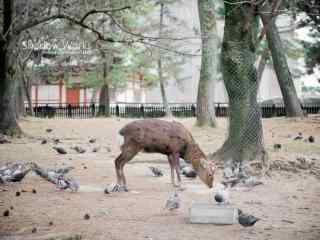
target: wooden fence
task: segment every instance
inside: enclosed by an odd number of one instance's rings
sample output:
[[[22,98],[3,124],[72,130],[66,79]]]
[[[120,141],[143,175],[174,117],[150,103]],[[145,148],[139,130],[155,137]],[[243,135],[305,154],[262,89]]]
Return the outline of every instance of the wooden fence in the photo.
[[[35,117],[44,118],[77,118],[82,119],[98,117],[102,111],[104,113],[104,106],[98,106],[97,104],[85,105],[82,104],[75,106],[64,104],[48,104],[42,103],[33,107]],[[123,118],[152,118],[163,117],[165,114],[165,110],[163,104],[159,103],[118,103],[116,104],[111,104],[110,109],[110,115]],[[174,116],[184,118],[196,116],[196,103],[171,103],[169,106]],[[285,116],[285,109],[284,105],[260,105],[261,109],[262,117],[266,118],[273,117]],[[215,112],[217,117],[228,117],[228,103],[215,103]],[[312,104],[303,104],[302,106],[305,113],[312,114],[320,113],[320,105]]]

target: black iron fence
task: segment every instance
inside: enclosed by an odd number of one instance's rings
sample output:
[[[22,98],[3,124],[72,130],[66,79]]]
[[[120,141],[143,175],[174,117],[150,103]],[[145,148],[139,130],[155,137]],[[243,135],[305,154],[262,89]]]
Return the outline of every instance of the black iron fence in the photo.
[[[77,105],[63,104],[48,104],[42,103],[33,107],[35,117],[46,118],[80,118],[78,119],[93,118],[102,115],[105,111],[105,107],[94,104],[89,105],[81,104]],[[165,116],[165,109],[162,103],[117,103],[110,105],[110,115],[123,118],[156,118]],[[184,118],[196,116],[196,103],[170,103],[169,106],[174,116]],[[284,116],[286,114],[284,105],[276,104],[265,104],[260,106],[261,108],[262,117],[266,118]],[[215,103],[215,112],[217,117],[228,117],[228,103]],[[302,104],[302,108],[306,114],[315,114],[320,113],[320,104]]]

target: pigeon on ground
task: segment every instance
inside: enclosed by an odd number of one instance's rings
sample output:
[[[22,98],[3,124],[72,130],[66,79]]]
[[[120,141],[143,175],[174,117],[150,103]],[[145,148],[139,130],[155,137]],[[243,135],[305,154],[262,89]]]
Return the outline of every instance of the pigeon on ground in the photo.
[[[71,166],[69,167],[62,168],[55,170],[56,173],[65,175],[66,174],[75,168]]]
[[[315,138],[313,136],[309,136],[308,140],[310,143],[314,143],[315,142]]]
[[[214,197],[215,201],[219,204],[228,204],[230,203],[230,199],[229,188],[222,184],[217,184],[217,185],[214,190]]]
[[[96,141],[96,139],[95,138],[91,138],[89,141],[89,143],[95,143]]]
[[[190,166],[187,166],[182,169],[182,174],[186,176],[187,177],[191,178],[195,178],[197,175],[196,171]]]
[[[42,145],[47,144],[47,140],[45,139],[44,138],[41,142]]]
[[[294,140],[302,140],[303,138],[301,131],[300,133],[299,131],[298,136],[295,137]]]
[[[96,147],[94,148],[93,148],[92,152],[96,153],[97,152],[100,150],[100,147]]]
[[[274,144],[273,148],[275,149],[273,150],[280,150],[282,146],[281,144]]]
[[[179,196],[177,192],[173,192],[169,197],[169,199],[167,200],[165,208],[171,211],[179,208],[180,206],[180,200]]]
[[[245,187],[254,187],[260,185],[264,184],[263,183],[262,181],[258,181],[256,178],[251,176],[252,177],[250,177],[243,179],[243,181],[242,182]]]
[[[149,168],[152,172],[154,175],[154,176],[158,177],[163,176],[163,174],[161,170],[155,167],[151,167],[153,166],[149,167]]]
[[[4,144],[11,143],[11,141],[9,141],[5,135],[0,134],[0,144]]]
[[[76,146],[71,148],[76,151],[76,152],[81,154],[86,152],[87,151],[83,148],[79,146]]]
[[[27,163],[16,163],[14,164],[10,164],[5,166],[0,169],[0,177],[2,182],[19,182],[30,172],[31,168],[31,166]]]
[[[244,214],[239,208],[238,210],[238,220],[239,224],[240,224],[245,227],[249,227],[253,226],[256,222],[260,220],[259,218],[255,217],[252,215]]]
[[[67,154],[67,151],[62,147],[53,147],[53,149],[54,149],[60,154]]]
[[[13,173],[11,177],[6,180],[9,182],[19,182],[29,173],[31,169],[27,169],[22,171],[20,170],[18,170]]]
[[[46,170],[40,167],[36,164],[34,164],[33,171],[41,177],[54,184],[60,189],[69,189],[74,192],[78,191],[79,187],[79,184],[73,178],[69,177],[67,177],[64,175],[72,169],[72,167],[69,167],[62,169],[55,170],[49,169]]]
[[[236,177],[237,178],[231,178],[227,180],[221,182],[221,185],[222,183],[225,187],[229,187],[232,188],[241,182],[241,179]]]
[[[53,129],[49,129],[51,128],[45,130],[47,131],[45,132],[49,133],[53,131]]]
[[[179,164],[180,170],[181,170],[186,167],[191,167],[191,164],[187,163],[184,159],[180,158],[179,159]]]

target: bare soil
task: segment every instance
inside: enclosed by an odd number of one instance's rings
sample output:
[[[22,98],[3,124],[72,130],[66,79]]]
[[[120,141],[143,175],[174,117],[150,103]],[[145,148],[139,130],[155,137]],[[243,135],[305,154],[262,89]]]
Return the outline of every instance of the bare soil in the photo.
[[[53,239],[58,236],[71,236],[77,234],[88,240],[119,239],[123,240],[138,239],[168,240],[179,239],[184,240],[193,239],[263,239],[320,240],[320,228],[320,116],[313,115],[306,119],[289,119],[281,118],[267,119],[263,121],[265,145],[269,155],[271,170],[262,180],[265,184],[250,188],[235,188],[231,193],[231,204],[262,219],[254,227],[244,228],[238,224],[221,226],[209,224],[190,224],[188,220],[189,209],[193,201],[212,201],[212,192],[198,179],[183,179],[184,191],[180,192],[181,200],[181,208],[171,212],[164,209],[166,201],[173,190],[170,183],[169,168],[166,157],[158,154],[139,154],[126,166],[125,171],[130,191],[126,193],[103,194],[104,187],[115,182],[114,160],[120,151],[117,139],[117,131],[133,119],[53,120],[45,120],[30,118],[21,120],[20,124],[28,136],[18,139],[12,139],[12,144],[0,144],[0,167],[8,162],[33,161],[44,167],[75,166],[70,175],[79,181],[81,186],[79,192],[74,193],[59,190],[53,185],[31,173],[20,183],[12,183],[0,186],[0,239],[32,240],[37,239]],[[201,129],[194,126],[195,119],[176,119],[189,128],[198,143],[207,154],[212,153],[220,147],[227,134],[226,119],[219,119],[218,128],[212,129]],[[53,149],[55,137],[62,141],[58,145],[66,148],[68,154],[60,155]],[[164,177],[153,177],[148,166],[154,166],[163,170]],[[79,154],[70,148],[74,146],[80,146],[88,150],[83,154]],[[293,140],[300,132],[304,135],[302,140]],[[217,172],[216,183],[221,179],[221,168]],[[305,140],[312,135],[316,141],[312,143]],[[41,145],[41,138],[48,139],[48,144]],[[8,208],[10,212],[8,218],[2,215]],[[93,147],[101,147],[97,153],[92,153]],[[281,144],[281,149],[273,149],[276,143]],[[96,138],[96,143],[89,143],[89,138]],[[53,129],[51,133],[45,131],[49,128]],[[21,192],[21,196],[16,196],[17,191]],[[84,218],[85,214],[89,214],[89,219]],[[36,193],[32,193],[32,189],[36,189]]]

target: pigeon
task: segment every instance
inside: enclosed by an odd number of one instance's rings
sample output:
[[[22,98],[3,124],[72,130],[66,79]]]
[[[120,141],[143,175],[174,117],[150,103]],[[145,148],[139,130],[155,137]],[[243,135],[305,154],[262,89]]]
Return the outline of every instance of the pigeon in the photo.
[[[49,129],[51,128],[45,130],[47,131],[45,132],[49,133],[53,131],[53,129]]]
[[[153,166],[149,167],[149,168],[152,172],[154,175],[154,176],[158,177],[163,176],[163,174],[161,170],[155,167],[151,167]]]
[[[100,147],[96,147],[94,148],[93,148],[92,152],[96,153],[97,152],[100,150]]]
[[[232,178],[221,182],[221,185],[222,183],[225,187],[229,187],[231,188],[235,186],[241,182],[241,179],[237,178]]]
[[[273,150],[280,150],[282,146],[281,144],[274,144],[273,148],[275,149]]]
[[[89,140],[89,143],[95,143],[97,141],[95,140],[97,139],[93,138]]]
[[[300,133],[299,131],[298,136],[295,137],[294,140],[302,140],[303,138],[301,131]]]
[[[262,181],[258,181],[256,178],[251,176],[252,177],[249,177],[245,179],[242,181],[244,186],[247,187],[254,187],[260,185],[264,184],[263,183]]]
[[[197,175],[196,171],[191,167],[189,166],[187,166],[182,169],[182,174],[186,176],[187,177],[191,178],[195,178]]]
[[[78,191],[79,187],[79,185],[76,181],[71,178],[67,178],[63,175],[59,175],[57,178],[56,182],[56,186],[60,189],[64,190],[69,188],[70,190],[74,192]]]
[[[70,171],[74,169],[75,168],[71,166],[69,167],[62,168],[55,170],[56,173],[61,174],[63,175],[68,173]]]
[[[76,152],[81,154],[86,152],[86,150],[84,148],[77,146],[71,148],[76,151]]]
[[[35,164],[34,163],[33,171],[41,177],[54,184],[58,187],[57,188],[65,190],[65,189],[69,189],[74,192],[78,191],[79,187],[79,185],[77,181],[76,181],[72,178],[65,177],[64,175],[68,172],[74,168],[70,167],[56,170],[48,169],[46,170],[42,168]]]
[[[0,177],[2,182],[19,182],[30,172],[31,168],[29,164],[27,163],[16,163],[14,164],[10,164],[5,166],[0,169]]]
[[[245,227],[249,227],[253,226],[256,222],[260,220],[259,218],[255,217],[252,215],[244,214],[239,208],[238,211],[238,220],[239,224]]]
[[[45,139],[44,138],[41,142],[42,145],[47,144],[47,140]]]
[[[9,141],[5,135],[0,134],[0,144],[7,144],[12,142],[10,141]]]
[[[167,200],[165,208],[169,210],[170,211],[177,209],[180,207],[180,199],[177,192],[175,192],[170,195],[168,200]]]
[[[180,170],[181,170],[186,167],[190,167],[192,165],[188,163],[184,160],[185,159],[179,158],[179,164]]]
[[[315,138],[313,136],[309,136],[308,140],[310,143],[314,143],[315,142]]]
[[[29,173],[31,169],[27,169],[23,171],[18,170],[13,173],[11,177],[6,180],[9,182],[19,182]]]
[[[53,149],[54,149],[60,154],[67,154],[67,152],[64,148],[60,147],[53,147]]]
[[[228,204],[230,203],[229,196],[229,187],[227,187],[222,184],[217,184],[216,188],[215,186],[214,197],[215,201],[219,204]]]

